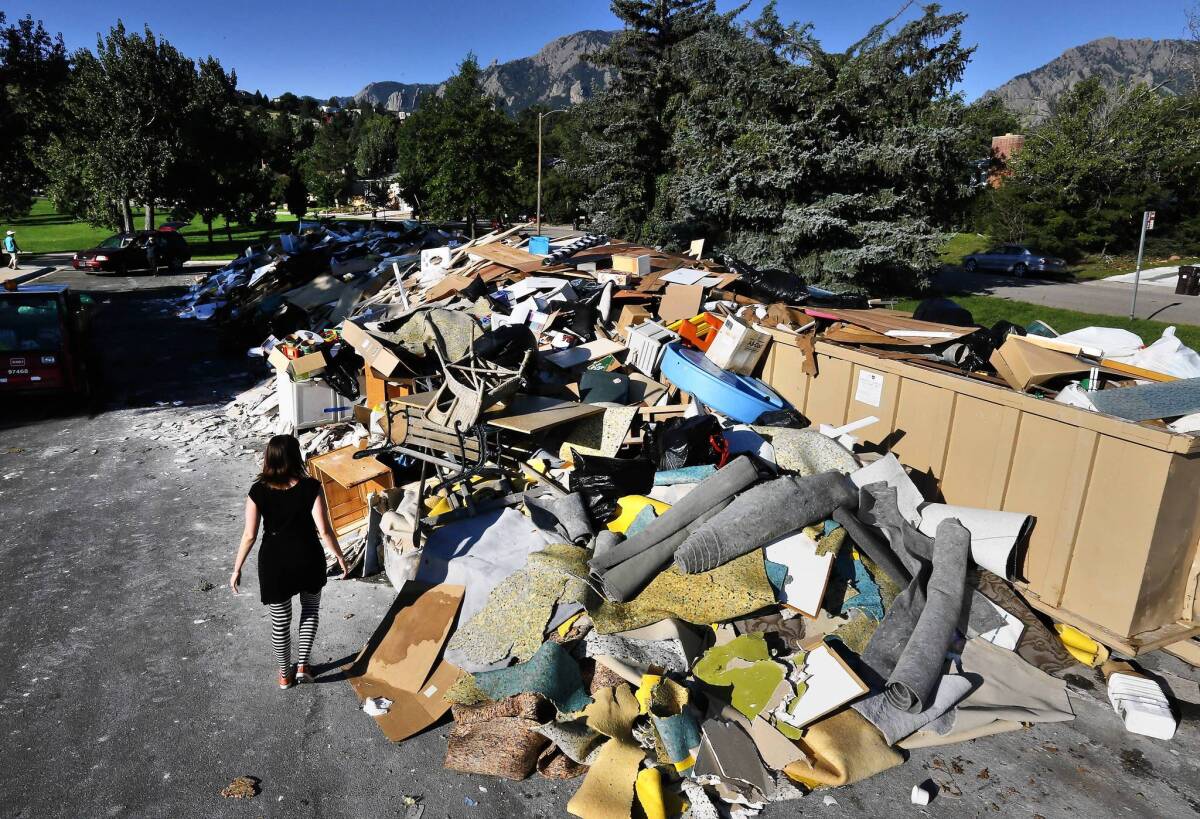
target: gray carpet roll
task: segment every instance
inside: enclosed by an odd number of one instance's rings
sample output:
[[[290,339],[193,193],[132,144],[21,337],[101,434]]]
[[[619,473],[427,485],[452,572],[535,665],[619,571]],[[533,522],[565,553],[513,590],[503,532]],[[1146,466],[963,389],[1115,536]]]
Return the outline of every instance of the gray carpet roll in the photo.
[[[926,602],[893,671],[888,678],[885,692],[890,705],[910,713],[917,713],[925,710],[941,676],[945,655],[953,640],[964,604],[967,568],[970,557],[970,532],[955,519],[947,519],[939,523],[933,546],[932,567],[926,587]]]
[[[729,504],[732,499],[724,499],[695,519],[692,524],[643,550],[605,571],[592,573],[607,598],[617,602],[626,602],[632,599],[671,562],[678,548],[693,531],[705,523]]]
[[[839,507],[857,504],[857,491],[841,472],[831,471],[802,478],[787,476],[768,481],[745,491],[718,514],[690,534],[675,553],[675,563],[682,572],[693,574],[708,571],[761,547],[782,536],[828,518]]]
[[[759,472],[752,459],[744,455],[738,457],[700,483],[682,499],[644,529],[615,547],[593,558],[589,563],[590,571],[599,578],[601,573],[684,530],[705,512],[732,498],[759,480]]]

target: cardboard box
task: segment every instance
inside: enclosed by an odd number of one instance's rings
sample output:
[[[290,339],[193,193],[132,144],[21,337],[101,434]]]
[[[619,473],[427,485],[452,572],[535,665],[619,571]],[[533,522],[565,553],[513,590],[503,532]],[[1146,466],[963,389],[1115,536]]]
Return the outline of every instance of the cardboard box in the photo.
[[[865,445],[887,446],[902,462],[934,480],[946,503],[1031,514],[1037,520],[1024,552],[1019,555],[1017,586],[1031,605],[1125,653],[1137,654],[1200,634],[1200,508],[1194,500],[1200,482],[1200,438],[1123,420],[1015,392],[1000,386],[826,342],[816,342],[817,377],[797,373],[799,383],[785,395],[813,424],[839,425],[873,414],[879,421],[854,433]],[[764,370],[786,345],[772,344]]]
[[[1088,373],[1092,366],[1069,354],[1032,344],[1017,336],[1010,336],[1003,345],[992,353],[990,362],[1004,380],[1015,390],[1023,392],[1034,386],[1040,385],[1063,376],[1080,375]]]
[[[764,333],[759,332],[737,318],[726,318],[705,353],[706,358],[727,371],[745,375],[751,375],[771,342],[771,337]]]
[[[616,254],[612,258],[612,267],[613,271],[635,274],[641,276],[648,275],[651,271],[651,257],[646,255]]]
[[[364,360],[366,366],[373,368],[382,376],[391,376],[401,369],[401,361],[398,356],[380,342],[360,325],[350,320],[345,320],[341,326],[342,337],[345,342],[351,345]]]
[[[369,366],[365,366],[363,371],[364,393],[366,397],[366,407],[371,408],[376,407],[391,399],[409,395],[412,391],[412,379],[403,379],[389,378],[381,375]]]
[[[629,328],[640,324],[651,319],[652,315],[648,309],[642,305],[626,305],[622,309],[616,324],[617,329],[623,336],[626,335]]]
[[[296,381],[308,379],[322,372],[326,368],[327,363],[323,353],[318,351],[293,359],[289,359],[280,348],[276,346],[268,356],[268,361],[278,372],[286,374]]]

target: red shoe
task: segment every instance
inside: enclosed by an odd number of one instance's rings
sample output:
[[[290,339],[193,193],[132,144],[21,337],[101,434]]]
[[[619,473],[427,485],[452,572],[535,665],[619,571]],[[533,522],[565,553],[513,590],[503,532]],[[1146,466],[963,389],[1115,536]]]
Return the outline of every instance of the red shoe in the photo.
[[[296,668],[295,674],[296,682],[299,683],[311,683],[315,681],[315,677],[306,664],[299,664]]]
[[[278,680],[279,688],[282,690],[288,690],[296,684],[296,671],[294,667],[286,673],[279,676]]]

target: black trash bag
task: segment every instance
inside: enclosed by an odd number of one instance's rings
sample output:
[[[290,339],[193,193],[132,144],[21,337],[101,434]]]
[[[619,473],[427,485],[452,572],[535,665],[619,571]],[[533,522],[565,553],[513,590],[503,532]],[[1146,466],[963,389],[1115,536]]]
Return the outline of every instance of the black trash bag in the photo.
[[[654,460],[660,470],[670,470],[684,467],[718,463],[721,454],[711,443],[712,437],[722,438],[722,429],[718,420],[712,415],[700,415],[689,418],[673,417],[659,423],[649,438],[647,449],[650,458]]]
[[[950,299],[942,297],[935,297],[922,300],[914,312],[913,318],[923,321],[961,327],[972,327],[976,325],[971,312]]]
[[[569,474],[569,490],[582,493],[590,516],[597,527],[612,519],[617,511],[617,499],[627,495],[648,493],[653,487],[656,468],[653,462],[644,457],[631,459],[606,458],[601,456],[583,455],[572,449],[573,470]]]
[[[465,289],[459,292],[459,296],[472,302],[476,302],[481,298],[487,298],[489,294],[487,286],[479,276],[473,278],[470,285]]]
[[[741,262],[727,255],[722,258],[725,266],[741,277],[743,285],[749,289],[751,295],[762,299],[767,302],[781,302],[793,304],[805,304],[810,294],[802,277],[793,272],[776,269],[759,270],[747,263]]]
[[[568,327],[572,333],[586,340],[595,340],[595,326],[598,316],[598,310],[596,306],[590,303],[580,301],[575,304],[573,314]]]
[[[986,334],[988,337],[993,349],[1000,348],[1010,336],[1027,336],[1027,331],[1022,327],[1006,320],[998,320]]]
[[[797,410],[791,407],[764,412],[755,422],[755,426],[763,426],[802,429],[810,426],[812,422]]]
[[[526,325],[508,325],[484,333],[473,341],[472,350],[476,356],[486,361],[511,369],[519,367],[526,353],[536,350],[537,342],[531,330]]]
[[[358,376],[364,366],[364,361],[349,344],[341,343],[325,353],[327,364],[320,377],[336,392],[350,401],[356,401],[360,395]]]

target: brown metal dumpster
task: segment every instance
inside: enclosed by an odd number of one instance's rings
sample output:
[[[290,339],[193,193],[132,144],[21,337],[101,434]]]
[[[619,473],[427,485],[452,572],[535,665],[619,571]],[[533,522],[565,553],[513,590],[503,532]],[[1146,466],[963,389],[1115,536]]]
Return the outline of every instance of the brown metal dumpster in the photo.
[[[802,374],[803,351],[784,343],[771,344],[762,376],[814,423],[838,425],[873,415],[880,420],[854,433],[860,441],[892,450],[906,465],[929,474],[948,503],[1024,512],[1037,517],[1017,585],[1032,605],[1122,651],[1134,654],[1200,635],[1197,583],[1200,572],[1200,439],[1036,398],[971,378],[832,343],[816,343],[817,377]]]

